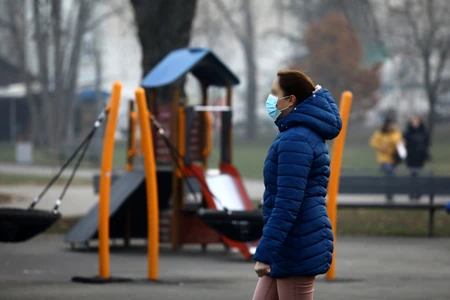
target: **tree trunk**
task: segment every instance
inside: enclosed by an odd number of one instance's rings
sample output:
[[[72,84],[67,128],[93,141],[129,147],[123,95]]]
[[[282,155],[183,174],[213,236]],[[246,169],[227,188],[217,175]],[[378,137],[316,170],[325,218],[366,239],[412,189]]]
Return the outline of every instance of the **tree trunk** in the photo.
[[[195,13],[196,4],[197,0],[155,0],[151,1],[141,0],[131,0],[138,30],[138,36],[142,49],[143,58],[142,59],[142,70],[144,76],[166,55],[172,50],[188,46],[190,41],[192,25]]]
[[[33,0],[33,16],[35,31],[35,36],[37,48],[39,72],[38,70],[38,76],[42,91],[42,97],[41,102],[43,106],[43,112],[42,119],[45,120],[45,137],[48,147],[51,148],[55,146],[55,136],[54,129],[55,127],[53,122],[54,118],[52,114],[53,101],[50,95],[49,86],[48,50],[48,35],[47,28],[43,27],[47,25],[42,21],[44,16],[40,9],[42,4],[40,0]]]
[[[246,94],[247,98],[246,121],[246,135],[248,139],[252,140],[256,139],[258,134],[257,130],[258,126],[257,109],[256,99],[257,97],[257,67],[254,59],[254,55],[253,50],[249,49],[245,51],[246,60],[246,64],[247,70],[246,69],[247,78],[247,89]]]
[[[435,122],[436,114],[436,108],[437,96],[434,90],[427,90],[427,96],[429,104],[429,109],[427,123],[428,123],[429,145],[431,146],[433,139],[433,135]]]
[[[430,61],[431,51],[428,47],[422,50],[422,56],[424,67],[424,84],[427,97],[429,105],[428,122],[429,145],[432,145],[434,125],[435,111],[435,106],[437,98],[436,91],[434,90],[434,86],[431,79],[431,66]]]
[[[63,124],[67,122],[64,107],[64,81],[63,70],[64,52],[62,48],[62,35],[61,12],[61,0],[52,0],[51,5],[51,18],[53,42],[53,62],[54,66],[52,80],[54,88],[52,95],[53,100],[52,109],[52,117],[54,120],[55,128],[56,142],[59,145],[62,141],[65,134],[63,130],[64,128]]]
[[[245,40],[242,41],[245,55],[247,79],[247,107],[246,111],[247,113],[246,132],[247,138],[253,140],[257,138],[257,130],[258,126],[257,109],[256,101],[257,95],[257,67],[255,59],[255,43],[256,41],[254,31],[253,18],[251,5],[252,1],[243,0],[243,7],[245,23]]]
[[[74,110],[76,102],[76,91],[78,80],[79,64],[83,37],[87,29],[87,23],[89,19],[93,4],[88,0],[80,0],[78,9],[74,40],[68,67],[66,70],[67,74],[65,77],[66,79],[66,85],[64,102],[65,115],[68,117],[60,124],[65,130],[61,134],[66,137],[66,142],[70,145],[74,138]]]
[[[17,61],[19,65],[22,79],[25,85],[26,92],[25,96],[31,121],[30,129],[31,139],[35,146],[40,146],[44,144],[45,133],[41,129],[43,124],[38,106],[32,92],[32,80],[30,77],[28,67],[28,57],[26,51],[27,28],[26,23],[26,7],[23,0],[11,0],[7,2],[8,14],[12,40],[13,40],[17,56],[18,54]]]

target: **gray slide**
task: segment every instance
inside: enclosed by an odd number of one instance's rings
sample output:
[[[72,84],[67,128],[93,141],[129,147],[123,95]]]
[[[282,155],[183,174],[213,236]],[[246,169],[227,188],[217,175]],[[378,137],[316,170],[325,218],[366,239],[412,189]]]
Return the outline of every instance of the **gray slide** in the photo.
[[[138,170],[125,173],[115,180],[111,186],[110,197],[110,219],[117,212],[122,205],[145,180],[145,175],[143,171]],[[72,243],[86,243],[96,235],[98,228],[98,202],[70,231],[65,237],[65,242]]]

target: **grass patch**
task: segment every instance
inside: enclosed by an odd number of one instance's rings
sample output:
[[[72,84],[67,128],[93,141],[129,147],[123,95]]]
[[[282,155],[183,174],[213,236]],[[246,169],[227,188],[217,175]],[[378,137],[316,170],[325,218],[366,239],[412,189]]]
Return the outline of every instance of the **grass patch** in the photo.
[[[338,224],[337,229],[339,235],[362,235],[385,236],[427,236],[428,232],[428,211],[410,211],[374,209],[340,209],[338,212]],[[450,237],[450,215],[442,211],[435,212],[435,226],[434,228],[435,236],[444,237]]]
[[[11,201],[11,195],[7,194],[4,194],[0,193],[0,204],[10,203]]]
[[[255,142],[246,140],[235,136],[233,151],[233,162],[236,166],[244,178],[259,179],[263,179],[263,165],[269,148],[273,140],[268,138]],[[375,153],[367,143],[360,144],[348,142],[345,147],[342,163],[342,168],[347,170],[368,169],[378,170],[379,167],[376,161]],[[436,142],[432,149],[432,159],[425,167],[430,168],[438,175],[446,175],[450,174],[450,159],[447,157],[450,152],[450,140]],[[219,150],[214,147],[209,160],[210,167],[216,167],[219,162]],[[329,147],[330,155],[332,151],[332,145],[330,142]],[[404,169],[406,164],[399,166]]]
[[[255,140],[250,140],[236,134],[234,135],[232,160],[244,178],[258,179],[262,179],[263,175],[263,166],[268,150],[277,134],[271,131],[265,135],[259,137]],[[349,127],[342,164],[343,169],[379,169],[376,159],[375,153],[368,144],[371,135],[374,129],[354,125]],[[437,125],[434,139],[434,143],[432,147],[432,160],[425,166],[434,170],[435,174],[442,175],[450,174],[450,159],[447,157],[450,152],[450,139],[448,138],[449,124]],[[35,149],[34,154],[34,163],[45,165],[61,165],[63,160],[58,157],[56,150],[42,149]],[[114,152],[113,164],[115,169],[124,169],[126,162],[127,147],[126,142],[116,142]],[[8,162],[10,163],[15,161],[15,148],[13,144],[3,142],[0,146],[0,162]],[[218,133],[215,133],[215,137],[212,152],[209,158],[209,167],[213,168],[217,168],[220,160],[220,143]],[[88,156],[82,164],[83,167],[100,168],[100,162],[90,160]],[[332,150],[332,142],[329,142],[330,154]]]
[[[46,149],[48,148],[41,149],[37,148],[33,149],[33,164],[51,166],[61,166],[72,153],[75,149],[75,147],[72,149],[66,149],[63,156],[58,149]],[[125,142],[116,142],[114,150],[113,164],[115,168],[123,169],[126,164],[126,160],[127,146]],[[12,163],[16,163],[15,150],[15,145],[11,143],[0,143],[0,162]],[[100,168],[101,161],[101,157],[96,157],[93,149],[89,148],[81,164],[82,167]],[[72,166],[76,163],[73,161],[71,165]]]
[[[428,233],[428,212],[424,211],[379,210],[371,209],[340,209],[338,213],[338,224],[337,229],[339,235],[354,236],[358,235],[367,236],[397,236],[420,237],[426,237]],[[435,213],[435,237],[450,237],[450,215],[441,210]],[[71,218],[64,218],[54,224],[47,232],[52,233],[65,234],[81,219],[78,217]],[[255,208],[260,203],[256,201],[254,202]]]
[[[69,217],[67,218],[63,218],[51,226],[46,232],[47,233],[65,234],[66,233],[82,218],[78,217]]]
[[[424,237],[428,235],[428,211],[393,210],[383,209],[366,209],[338,209],[338,221],[337,230],[339,235],[346,235],[353,236],[357,235],[370,236],[399,236]],[[450,237],[450,215],[443,211],[436,211],[435,214],[434,232],[436,237]],[[254,199],[253,206],[258,207],[260,202]]]
[[[47,177],[32,176],[18,175],[10,175],[0,174],[0,185],[45,185],[52,179]],[[74,178],[71,184],[74,185],[81,185],[92,184],[92,181],[90,179],[78,178]],[[55,185],[63,185],[67,182],[67,178],[59,178],[55,183]]]

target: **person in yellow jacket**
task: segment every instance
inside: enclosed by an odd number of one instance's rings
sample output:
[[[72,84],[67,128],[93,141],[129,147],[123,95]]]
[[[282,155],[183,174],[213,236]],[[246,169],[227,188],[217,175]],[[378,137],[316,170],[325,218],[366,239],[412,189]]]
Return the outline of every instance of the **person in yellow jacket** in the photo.
[[[390,176],[394,175],[396,160],[397,146],[403,139],[401,131],[397,127],[393,121],[388,118],[384,123],[381,128],[376,131],[372,136],[370,140],[370,146],[375,149],[377,156],[377,160],[386,176]],[[392,195],[388,194],[387,198],[390,202],[392,199]]]

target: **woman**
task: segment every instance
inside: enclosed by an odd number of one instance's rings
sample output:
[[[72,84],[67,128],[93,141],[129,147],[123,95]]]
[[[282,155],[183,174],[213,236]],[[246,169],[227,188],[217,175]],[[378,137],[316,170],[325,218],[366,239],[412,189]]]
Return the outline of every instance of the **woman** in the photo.
[[[370,139],[370,143],[371,147],[375,149],[377,154],[377,160],[386,176],[393,176],[395,172],[395,167],[397,163],[396,155],[397,151],[397,146],[402,140],[402,134],[397,128],[394,123],[391,119],[387,118],[380,129],[375,132]],[[391,193],[386,195],[388,201],[393,201]]]
[[[396,161],[395,155],[396,155],[398,143],[402,141],[402,135],[399,129],[395,125],[395,124],[391,119],[387,118],[384,122],[381,128],[376,131],[371,137],[370,142],[371,147],[375,149],[377,154],[377,160],[380,165],[382,170],[387,174],[393,174],[395,169]]]
[[[327,272],[332,261],[333,243],[333,236],[325,205],[325,201],[330,170],[330,161],[326,140],[333,139],[340,133],[342,123],[338,109],[331,95],[326,89],[316,88],[310,78],[300,71],[288,70],[279,72],[272,85],[272,90],[266,101],[267,112],[274,120],[280,132],[270,148],[264,166],[264,179],[265,187],[263,207],[264,225],[263,234],[253,258],[256,260],[255,271],[260,278],[254,294],[253,300],[264,299],[268,300],[277,299],[284,300],[293,299],[308,300],[313,298],[315,276]]]
[[[426,161],[429,157],[429,138],[428,133],[420,117],[418,116],[413,116],[410,121],[407,128],[406,132],[404,134],[404,138],[408,155],[406,161],[407,166],[410,170],[411,176],[417,176],[419,172],[423,167]],[[413,194],[409,196],[413,200],[417,200],[421,197],[417,194]]]
[[[424,165],[426,161],[429,157],[429,138],[428,133],[420,117],[418,116],[413,116],[410,121],[407,129],[404,134],[404,138],[408,155],[406,161],[408,167],[412,172],[416,172],[420,170]]]

